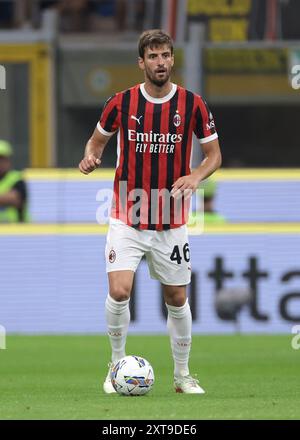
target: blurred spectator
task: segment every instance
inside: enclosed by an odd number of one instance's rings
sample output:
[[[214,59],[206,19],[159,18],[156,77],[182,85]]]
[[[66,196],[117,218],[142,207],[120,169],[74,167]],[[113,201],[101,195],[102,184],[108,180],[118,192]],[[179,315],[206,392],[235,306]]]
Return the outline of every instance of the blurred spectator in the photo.
[[[22,177],[22,173],[12,169],[11,157],[13,152],[10,144],[4,140],[0,140],[0,223],[8,223],[23,222],[28,220],[27,215],[26,204],[27,196],[26,185]]]
[[[84,32],[89,31],[89,19],[92,7],[91,3],[87,0],[62,0],[56,5],[60,15],[60,30],[64,32]]]
[[[40,28],[42,23],[42,14],[45,9],[54,9],[58,12],[59,31],[65,33],[100,32],[104,32],[112,33],[118,31],[141,31],[144,27],[145,19],[153,21],[155,15],[160,14],[160,9],[155,5],[161,5],[160,0],[0,0],[0,28],[9,29],[17,28],[21,29],[36,28]]]
[[[142,32],[144,30],[143,26],[146,12],[146,4],[144,0],[142,0],[135,3],[134,20],[134,29],[140,31],[138,32]]]
[[[209,178],[200,183],[199,190],[196,191],[196,197],[202,198],[202,193],[203,195],[203,211],[195,211],[191,213],[189,220],[189,224],[201,223],[201,218],[204,214],[204,224],[221,224],[226,222],[225,217],[214,211],[214,199],[216,192],[216,182],[210,178]],[[203,192],[200,190],[204,190],[204,195]],[[202,206],[201,202],[199,206]]]
[[[59,17],[59,30],[62,32],[89,32],[108,31],[123,30],[126,18],[126,0],[46,0],[42,0],[40,3],[41,10],[49,8],[54,8],[58,11]]]
[[[137,31],[143,28],[145,17],[145,0],[54,0],[40,0],[40,6],[41,10],[48,8],[56,8],[59,14],[59,27],[61,32],[108,32],[112,33],[116,31],[132,30]]]
[[[5,0],[4,1],[0,1],[0,28],[3,29],[8,29],[13,27],[14,25],[15,18],[14,11],[14,3],[10,0],[5,1]]]
[[[95,32],[100,31],[115,31],[119,27],[123,29],[125,25],[124,19],[126,16],[124,6],[124,1],[112,0],[100,0],[92,2],[92,8],[90,19],[90,30]]]
[[[33,28],[33,18],[39,5],[36,0],[0,0],[0,29],[18,29]]]

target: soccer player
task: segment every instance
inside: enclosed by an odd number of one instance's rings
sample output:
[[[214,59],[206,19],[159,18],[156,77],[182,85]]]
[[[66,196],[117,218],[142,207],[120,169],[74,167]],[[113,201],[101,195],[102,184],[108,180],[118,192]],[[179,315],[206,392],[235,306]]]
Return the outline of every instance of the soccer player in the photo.
[[[199,96],[171,82],[170,75],[174,64],[173,43],[169,35],[156,29],[143,32],[139,40],[139,54],[138,63],[146,81],[110,97],[105,104],[100,120],[86,145],[84,157],[79,165],[80,172],[87,174],[99,167],[104,149],[109,139],[114,133],[118,132],[118,155],[114,186],[114,194],[105,253],[109,284],[109,292],[106,299],[105,311],[112,355],[108,373],[103,386],[105,393],[115,392],[109,375],[117,361],[124,356],[127,333],[130,320],[129,304],[134,275],[141,259],[145,254],[151,277],[161,282],[168,315],[167,326],[170,333],[171,345],[174,362],[174,385],[176,392],[192,394],[203,394],[204,390],[200,386],[198,380],[190,375],[188,363],[191,345],[191,312],[185,288],[190,283],[191,267],[186,222],[187,218],[186,211],[185,194],[196,191],[201,181],[213,173],[221,164],[221,155],[213,117],[205,101]],[[191,173],[190,162],[193,131],[199,139],[205,158]]]

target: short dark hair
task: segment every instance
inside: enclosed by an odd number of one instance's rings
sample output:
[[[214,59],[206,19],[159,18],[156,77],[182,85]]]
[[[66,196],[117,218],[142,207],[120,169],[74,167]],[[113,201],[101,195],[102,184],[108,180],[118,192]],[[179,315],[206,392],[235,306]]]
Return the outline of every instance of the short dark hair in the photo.
[[[173,54],[173,41],[170,35],[162,30],[160,29],[154,29],[150,30],[147,30],[142,33],[139,40],[138,48],[139,56],[142,58],[144,58],[145,49],[148,47],[152,48],[157,46],[164,45],[164,44],[168,45],[171,51],[172,56]]]

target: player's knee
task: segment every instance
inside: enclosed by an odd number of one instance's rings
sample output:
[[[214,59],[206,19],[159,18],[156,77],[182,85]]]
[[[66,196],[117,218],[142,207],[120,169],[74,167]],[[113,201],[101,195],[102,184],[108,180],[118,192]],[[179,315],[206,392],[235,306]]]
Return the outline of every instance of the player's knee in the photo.
[[[180,289],[175,289],[173,290],[169,290],[169,291],[165,293],[165,300],[167,304],[177,307],[180,307],[184,305],[186,301],[186,296],[185,292]]]
[[[114,300],[119,302],[128,300],[130,297],[131,290],[130,286],[118,284],[114,284],[110,289],[110,295]]]
[[[169,304],[174,306],[177,307],[182,307],[185,303],[186,302],[186,298],[182,296],[176,296],[171,299]]]

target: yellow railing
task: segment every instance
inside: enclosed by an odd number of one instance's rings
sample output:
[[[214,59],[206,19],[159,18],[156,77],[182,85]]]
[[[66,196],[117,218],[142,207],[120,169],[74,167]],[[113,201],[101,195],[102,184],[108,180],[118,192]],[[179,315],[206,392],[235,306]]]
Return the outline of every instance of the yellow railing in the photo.
[[[51,145],[53,141],[50,124],[51,96],[50,90],[51,86],[51,48],[47,44],[41,43],[32,43],[28,44],[0,44],[0,63],[29,63],[29,91],[30,100],[29,104],[30,134],[30,162],[32,167],[48,167],[51,163]]]
[[[0,227],[0,236],[15,235],[99,235],[103,235],[107,233],[108,225],[88,224],[18,224],[10,225],[2,224]],[[261,235],[274,234],[280,235],[293,234],[300,234],[300,223],[248,223],[228,224],[217,225],[209,224],[204,226],[204,231],[196,227],[189,228],[189,234],[192,235],[212,234],[233,235],[250,235],[257,234]]]
[[[279,180],[281,181],[300,180],[300,169],[220,169],[214,175],[214,180],[219,181],[233,180],[246,181],[250,180],[269,181]],[[80,173],[78,169],[74,168],[75,169],[29,169],[25,170],[25,177],[30,180],[57,180],[61,179],[68,180],[81,180],[85,181],[94,180],[111,180],[114,178],[115,170],[106,168],[99,168],[87,176]]]

